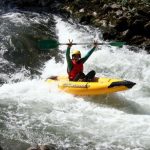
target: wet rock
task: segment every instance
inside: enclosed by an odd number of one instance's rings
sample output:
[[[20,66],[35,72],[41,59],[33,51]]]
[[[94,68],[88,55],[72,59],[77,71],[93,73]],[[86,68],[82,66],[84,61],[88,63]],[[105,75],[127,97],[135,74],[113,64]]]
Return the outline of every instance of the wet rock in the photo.
[[[147,7],[143,9],[138,9],[137,12],[139,14],[146,17],[150,18],[150,12],[149,7]]]
[[[138,35],[136,36],[134,36],[131,38],[129,43],[131,43],[135,45],[139,45],[139,44],[144,42],[145,40],[141,37],[143,36]]]
[[[132,33],[132,34],[137,35],[142,35],[144,32],[144,24],[143,20],[135,20],[131,26],[130,25],[130,29]]]
[[[116,12],[116,16],[121,16],[123,13],[123,11],[121,10],[117,10]]]
[[[113,9],[109,6],[111,5],[105,4],[104,5],[102,9],[103,12],[106,13],[107,13]]]
[[[41,145],[40,148],[40,150],[52,150],[56,150],[52,148],[54,147],[52,147],[51,148],[47,145]]]
[[[56,150],[56,146],[52,144],[48,145],[36,145],[28,148],[27,150]]]
[[[122,32],[128,29],[129,25],[128,22],[128,18],[124,17],[122,17],[118,19],[116,24],[115,29],[120,32]]]
[[[31,147],[26,150],[41,150],[34,147]]]
[[[117,10],[121,8],[121,5],[115,3],[110,6],[110,7],[115,10]]]
[[[85,11],[85,9],[83,8],[79,10],[80,13],[84,13]]]
[[[103,20],[97,19],[94,21],[96,26],[100,26],[107,27],[108,25],[108,24],[107,20]]]
[[[92,15],[85,15],[87,16],[82,16],[80,19],[79,23],[84,24],[82,25],[90,24],[91,23]]]
[[[106,40],[110,40],[115,39],[117,32],[115,30],[111,29],[110,29],[107,31],[103,32],[103,39]]]
[[[93,12],[92,14],[95,18],[97,16],[97,12]]]

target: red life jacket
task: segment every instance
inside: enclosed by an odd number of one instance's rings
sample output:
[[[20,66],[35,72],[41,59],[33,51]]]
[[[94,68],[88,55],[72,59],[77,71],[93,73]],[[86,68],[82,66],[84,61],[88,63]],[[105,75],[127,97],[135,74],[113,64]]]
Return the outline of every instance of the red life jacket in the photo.
[[[73,60],[72,59],[72,64],[73,66],[71,71],[69,72],[68,70],[69,79],[72,80],[75,78],[78,73],[83,72],[83,64],[81,61],[80,63],[76,62]]]

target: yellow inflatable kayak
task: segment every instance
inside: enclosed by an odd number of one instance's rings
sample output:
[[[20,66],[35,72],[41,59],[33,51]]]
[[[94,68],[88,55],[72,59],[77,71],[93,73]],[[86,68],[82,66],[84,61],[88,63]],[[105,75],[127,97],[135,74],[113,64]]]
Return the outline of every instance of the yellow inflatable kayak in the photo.
[[[59,89],[65,92],[76,95],[97,95],[113,93],[115,92],[127,90],[133,87],[136,83],[130,81],[118,79],[103,77],[98,78],[97,76],[93,82],[79,82],[69,81],[67,76],[54,76],[56,77],[51,77],[46,80],[47,83],[51,85],[53,84],[51,83],[56,83]]]

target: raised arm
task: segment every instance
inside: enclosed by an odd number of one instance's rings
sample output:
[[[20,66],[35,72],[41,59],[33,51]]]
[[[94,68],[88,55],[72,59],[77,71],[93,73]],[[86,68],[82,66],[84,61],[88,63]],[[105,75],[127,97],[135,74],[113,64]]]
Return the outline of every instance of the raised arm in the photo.
[[[82,63],[85,63],[87,60],[91,55],[93,53],[97,46],[97,41],[94,41],[93,45],[94,43],[94,47],[82,58],[81,59],[80,61],[82,61]]]
[[[72,66],[72,62],[70,56],[70,50],[72,45],[72,41],[69,40],[68,46],[66,52],[67,68],[69,70],[67,71],[71,71],[73,64]]]

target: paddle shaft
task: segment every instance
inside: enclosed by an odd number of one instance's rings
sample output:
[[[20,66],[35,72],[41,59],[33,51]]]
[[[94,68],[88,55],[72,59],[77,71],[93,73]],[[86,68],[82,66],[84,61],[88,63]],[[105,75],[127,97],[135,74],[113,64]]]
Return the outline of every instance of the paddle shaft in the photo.
[[[50,39],[46,40],[44,40],[38,41],[38,47],[41,49],[51,49],[56,48],[60,45],[72,45],[70,44],[75,45],[92,45],[95,43],[70,43],[72,44],[68,43],[59,43],[58,41]],[[109,45],[114,46],[121,47],[126,43],[124,42],[106,42],[102,43],[97,43],[97,45]]]
[[[94,43],[72,43],[72,45],[92,45]],[[69,45],[69,43],[58,43],[58,45]],[[103,45],[105,43],[97,43],[97,45]],[[107,42],[106,44],[108,44]]]

